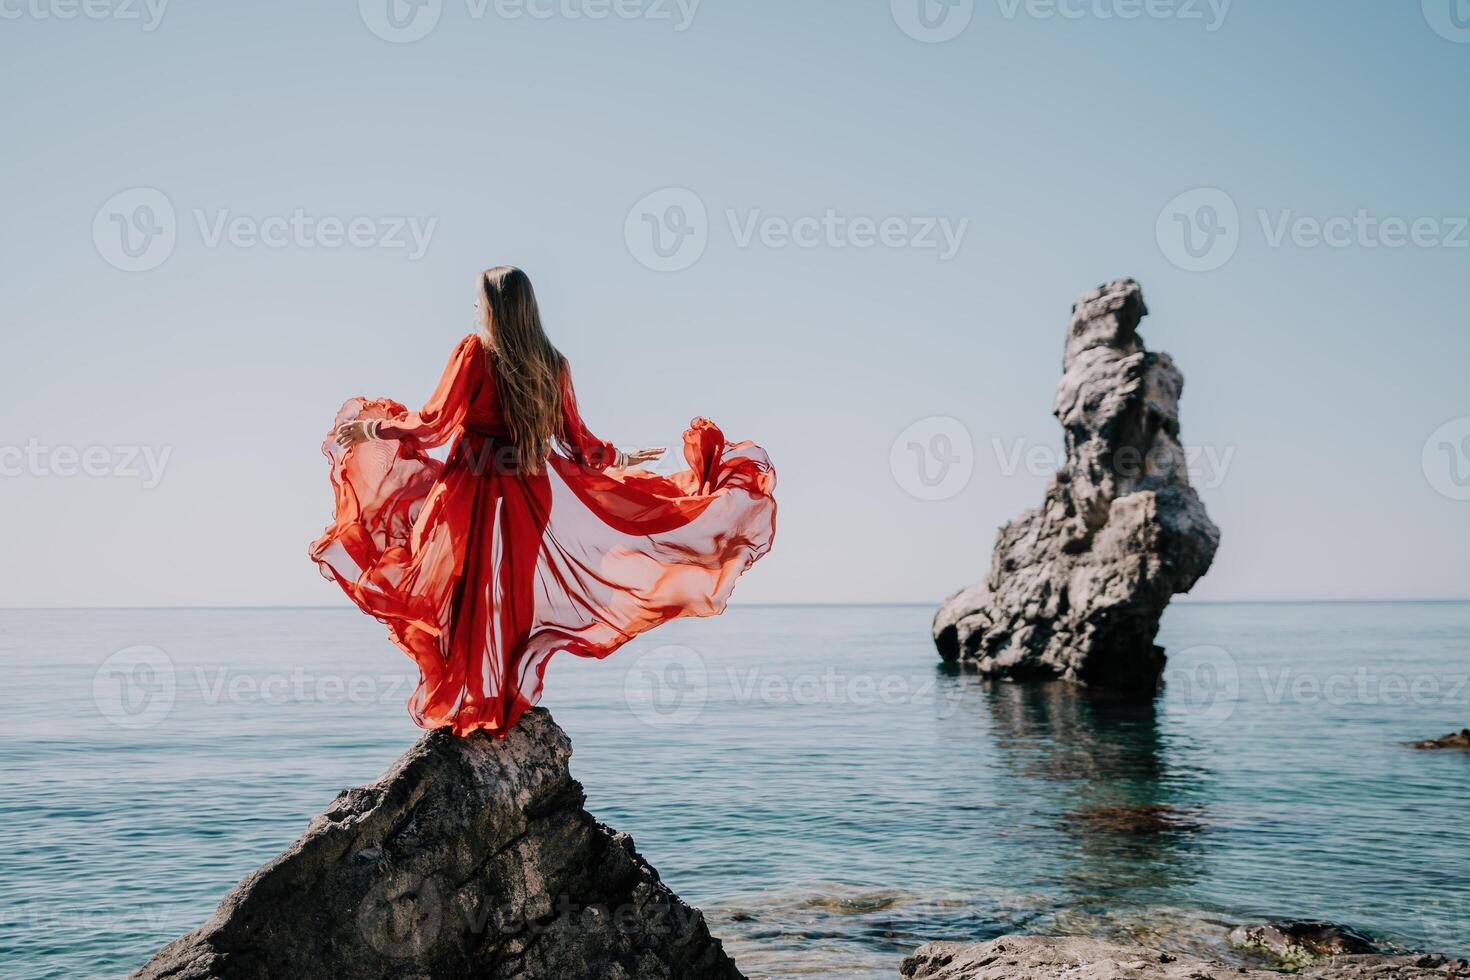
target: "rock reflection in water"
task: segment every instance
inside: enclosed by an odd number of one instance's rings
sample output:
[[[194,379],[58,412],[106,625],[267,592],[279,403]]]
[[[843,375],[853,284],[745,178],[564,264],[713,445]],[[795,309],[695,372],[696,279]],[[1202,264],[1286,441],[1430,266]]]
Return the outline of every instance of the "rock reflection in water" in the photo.
[[[1204,874],[1203,838],[1208,834],[1210,771],[1201,765],[1197,748],[1163,730],[1156,699],[1119,696],[1066,683],[1019,684],[991,681],[949,668],[946,683],[968,686],[956,723],[983,723],[994,748],[996,794],[1029,800],[1030,824],[1025,830],[1024,853],[1048,855],[1032,872],[1031,885],[1059,896],[1051,922],[1067,921],[1075,930],[1079,918],[1096,920],[1095,931],[1104,934],[1133,933],[1146,923],[1156,923],[1163,909],[1188,909],[1190,886]],[[1206,913],[1188,913],[1189,928],[1216,929],[1198,922]]]

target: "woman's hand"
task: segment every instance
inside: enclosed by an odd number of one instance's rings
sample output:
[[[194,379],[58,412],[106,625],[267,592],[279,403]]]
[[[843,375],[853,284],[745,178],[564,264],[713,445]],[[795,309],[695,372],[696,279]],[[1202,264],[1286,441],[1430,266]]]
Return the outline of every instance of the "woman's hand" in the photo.
[[[628,468],[638,466],[656,460],[666,452],[665,447],[631,450],[619,450],[615,464],[616,468]]]
[[[343,424],[337,429],[335,439],[338,444],[345,447],[350,447],[375,438],[372,427],[375,420],[355,420]]]

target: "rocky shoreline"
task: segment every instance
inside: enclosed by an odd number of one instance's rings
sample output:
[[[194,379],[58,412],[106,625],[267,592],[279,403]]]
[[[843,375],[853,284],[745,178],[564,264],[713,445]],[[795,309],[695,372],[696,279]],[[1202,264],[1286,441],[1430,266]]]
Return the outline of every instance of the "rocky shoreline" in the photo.
[[[534,709],[505,740],[430,732],[373,784],[344,791],[285,852],[238,883],[206,924],[166,946],[132,976],[136,980],[271,980],[336,976],[367,980],[448,980],[452,978],[519,978],[527,980],[737,980],[743,975],[701,915],[668,889],[626,836],[613,831],[586,813],[582,788],[569,774],[570,741],[545,709]],[[904,960],[901,975],[916,980],[1224,980],[1266,980],[1287,969],[1324,980],[1470,980],[1470,965],[1438,956],[1383,956],[1369,938],[1323,922],[1277,922],[1239,927],[1228,938],[1250,967],[1087,937],[1008,936],[986,943],[928,943]],[[1163,815],[1130,813],[1106,815],[1132,832],[1155,832]]]
[[[1125,944],[1087,937],[1008,936],[985,943],[929,943],[904,960],[899,974],[909,980],[1128,980],[1281,980],[1283,967],[1254,969],[1217,960],[1179,956],[1137,944]],[[1433,955],[1383,955],[1368,953],[1349,953],[1316,957],[1294,969],[1297,976],[1328,980],[1451,980],[1470,976],[1470,962]]]

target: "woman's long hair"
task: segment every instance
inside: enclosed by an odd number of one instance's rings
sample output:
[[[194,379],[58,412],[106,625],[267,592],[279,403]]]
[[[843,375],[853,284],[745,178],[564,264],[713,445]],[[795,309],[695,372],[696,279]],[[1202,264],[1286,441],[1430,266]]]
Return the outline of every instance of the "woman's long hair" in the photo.
[[[481,277],[485,341],[493,356],[500,397],[511,436],[514,471],[527,474],[539,473],[553,443],[565,444],[562,408],[564,359],[544,332],[534,291],[528,276],[519,268],[503,266],[486,270]]]

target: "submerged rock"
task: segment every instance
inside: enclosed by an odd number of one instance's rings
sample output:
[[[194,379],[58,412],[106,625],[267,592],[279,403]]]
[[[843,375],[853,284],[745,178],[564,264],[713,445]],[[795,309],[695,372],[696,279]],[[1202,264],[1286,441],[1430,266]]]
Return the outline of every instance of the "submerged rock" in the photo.
[[[902,963],[901,975],[912,980],[1114,980],[1125,977],[1129,980],[1281,980],[1281,973],[1263,969],[1247,969],[1217,961],[1175,955],[1143,946],[1081,937],[1007,936],[984,944],[930,943],[919,949]],[[1297,975],[1325,980],[1451,980],[1470,977],[1470,963],[1433,956],[1344,955],[1316,961],[1301,968]]]
[[[1156,688],[1166,658],[1154,643],[1161,615],[1172,595],[1189,590],[1211,565],[1220,535],[1189,483],[1185,452],[1179,440],[1178,402],[1184,379],[1167,354],[1147,352],[1136,329],[1147,312],[1139,283],[1125,278],[1083,295],[1074,308],[1054,410],[1065,431],[1066,458],[1048,485],[1042,505],[1021,515],[1000,530],[988,579],[945,600],[934,620],[934,640],[945,660],[964,660],[986,675],[1022,680],[1054,678],[1118,688]]]
[[[1470,729],[1464,729],[1457,733],[1450,733],[1439,738],[1408,743],[1412,748],[1421,749],[1441,749],[1454,748],[1465,749],[1470,748]]]
[[[702,914],[683,903],[636,852],[631,839],[597,822],[583,808],[584,792],[569,773],[570,741],[544,709],[535,709],[501,742],[480,734],[460,739],[443,730],[426,735],[374,784],[344,791],[286,852],[245,878],[226,896],[205,926],[169,944],[133,976],[139,980],[262,980],[291,977],[418,980],[453,978],[738,980],[742,975],[708,931]]]
[[[1202,814],[1198,808],[1176,806],[1162,803],[1088,807],[1073,811],[1063,816],[1063,828],[1127,835],[1149,835],[1171,833],[1195,833],[1204,829]]]
[[[1319,921],[1297,921],[1292,920],[1236,927],[1229,935],[1229,942],[1234,946],[1270,955],[1280,966],[1295,968],[1325,957],[1376,952],[1375,944],[1365,936],[1349,928]]]

